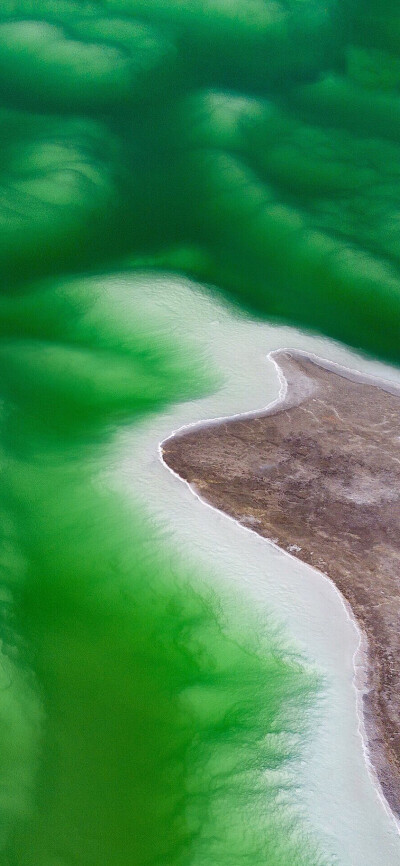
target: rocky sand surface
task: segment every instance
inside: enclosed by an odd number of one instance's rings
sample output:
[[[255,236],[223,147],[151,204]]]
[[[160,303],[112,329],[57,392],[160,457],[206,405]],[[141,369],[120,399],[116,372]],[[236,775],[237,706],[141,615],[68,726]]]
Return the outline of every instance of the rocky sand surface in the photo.
[[[168,466],[189,483],[202,498],[283,549],[327,574],[344,596],[366,638],[367,653],[363,692],[364,724],[368,739],[369,757],[391,809],[400,816],[400,489],[400,392],[394,385],[373,379],[295,350],[278,350],[272,356],[282,379],[281,397],[265,411],[237,418],[205,423],[176,434],[162,443],[163,457]]]

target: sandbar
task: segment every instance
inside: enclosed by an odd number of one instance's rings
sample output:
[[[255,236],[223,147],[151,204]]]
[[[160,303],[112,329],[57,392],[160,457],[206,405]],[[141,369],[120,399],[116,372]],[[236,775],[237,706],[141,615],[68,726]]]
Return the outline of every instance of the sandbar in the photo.
[[[282,388],[280,398],[264,411],[235,418],[203,423],[174,435],[162,443],[163,460],[206,501],[285,550],[329,576],[349,604],[365,639],[365,666],[362,690],[364,724],[368,742],[369,758],[390,808],[400,817],[400,423],[400,390],[394,385],[350,370],[296,350],[279,350],[270,354],[280,373]]]

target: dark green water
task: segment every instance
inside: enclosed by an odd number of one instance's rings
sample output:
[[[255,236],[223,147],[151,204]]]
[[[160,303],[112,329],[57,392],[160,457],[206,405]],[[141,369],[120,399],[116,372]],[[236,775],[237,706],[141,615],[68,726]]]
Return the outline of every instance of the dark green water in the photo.
[[[0,707],[0,849],[4,866],[290,866],[330,863],[294,812],[296,793],[267,771],[289,768],[307,730],[307,708],[317,706],[317,682],[267,623],[252,615],[240,599],[226,600],[197,569],[188,568],[163,532],[146,513],[146,502],[133,506],[99,480],[115,433],[177,403],[207,394],[219,385],[205,358],[193,350],[189,328],[186,341],[175,339],[172,326],[133,287],[128,310],[118,277],[121,269],[181,273],[212,284],[234,303],[259,315],[316,329],[384,358],[399,361],[400,14],[395,3],[243,0],[112,0],[94,3],[42,0],[2,0],[0,15],[0,283],[1,493],[0,497],[2,684]]]

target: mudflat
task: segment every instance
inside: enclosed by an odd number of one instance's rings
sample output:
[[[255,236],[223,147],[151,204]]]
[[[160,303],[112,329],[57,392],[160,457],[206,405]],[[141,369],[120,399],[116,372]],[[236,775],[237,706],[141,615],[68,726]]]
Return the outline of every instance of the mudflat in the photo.
[[[298,558],[326,573],[343,594],[366,638],[363,708],[370,758],[387,801],[396,814],[400,814],[400,391],[395,386],[352,372],[296,351],[280,350],[272,355],[287,385],[279,400],[260,414],[197,425],[162,442],[164,462],[191,485],[202,498]]]

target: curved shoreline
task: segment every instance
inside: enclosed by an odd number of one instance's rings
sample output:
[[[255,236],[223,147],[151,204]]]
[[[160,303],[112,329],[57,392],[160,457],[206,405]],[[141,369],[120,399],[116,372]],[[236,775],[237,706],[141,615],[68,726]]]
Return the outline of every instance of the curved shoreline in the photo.
[[[323,579],[329,583],[340,600],[347,617],[354,626],[357,632],[359,641],[352,658],[353,664],[353,679],[352,683],[356,697],[356,710],[358,722],[358,733],[362,744],[362,748],[367,769],[376,793],[386,812],[395,825],[400,836],[400,819],[392,809],[384,793],[370,755],[369,742],[365,721],[365,716],[363,706],[363,698],[367,675],[368,642],[350,606],[332,579],[325,573],[314,567],[313,570]],[[162,445],[166,440],[162,440],[159,444],[159,458],[164,467],[176,478],[187,486],[193,496],[204,506],[218,513],[223,513],[226,518],[246,532],[253,533],[254,529],[241,523],[226,512],[222,512],[199,494],[194,487],[167,464],[163,456]],[[262,538],[268,545],[283,553],[288,557],[296,560],[294,554],[284,549],[271,539]],[[184,425],[173,432],[171,436],[188,427],[198,427],[208,421]],[[365,658],[364,662],[357,663],[357,658],[360,654]],[[254,413],[242,413],[247,416]]]
[[[370,652],[368,638],[351,605],[333,579],[323,570],[317,567],[308,559],[299,556],[286,548],[275,539],[268,537],[255,526],[241,521],[235,514],[213,504],[212,499],[200,493],[195,484],[179,472],[177,468],[169,464],[165,456],[166,447],[177,440],[185,440],[190,436],[193,444],[193,436],[200,431],[213,429],[217,434],[221,426],[225,428],[234,422],[268,417],[299,406],[304,402],[304,392],[291,388],[289,380],[275,358],[288,354],[290,358],[301,361],[307,361],[316,366],[358,385],[372,386],[396,397],[400,396],[400,388],[387,380],[365,374],[319,357],[312,353],[289,349],[279,349],[269,353],[267,357],[273,363],[279,379],[280,390],[277,398],[264,409],[241,413],[226,417],[220,417],[185,425],[173,431],[171,435],[159,443],[159,454],[162,462],[168,470],[185,482],[193,494],[203,503],[217,511],[221,511],[228,517],[243,528],[261,535],[267,542],[295,559],[305,561],[333,586],[341,601],[348,617],[354,625],[357,631],[359,642],[353,657],[353,686],[355,690],[358,722],[358,732],[361,739],[363,752],[369,775],[379,798],[400,832],[398,797],[399,793],[398,778],[391,777],[389,788],[382,783],[379,770],[383,766],[387,771],[387,762],[384,748],[377,746],[378,720],[367,716],[366,701],[370,690],[368,686],[373,670],[373,654]],[[393,787],[396,794],[393,798]]]

